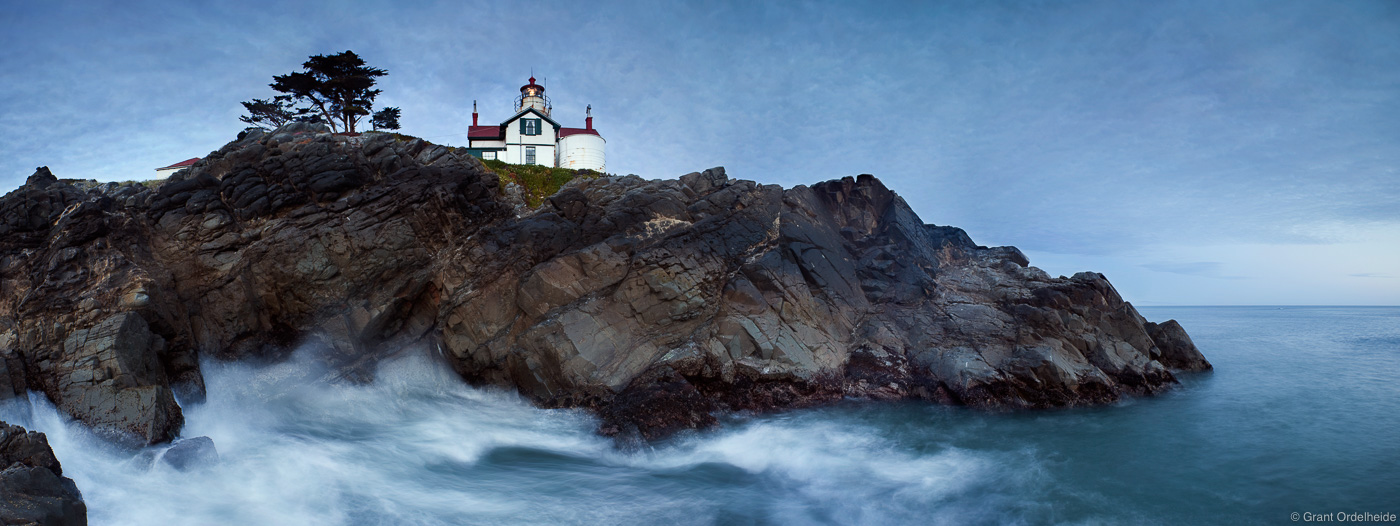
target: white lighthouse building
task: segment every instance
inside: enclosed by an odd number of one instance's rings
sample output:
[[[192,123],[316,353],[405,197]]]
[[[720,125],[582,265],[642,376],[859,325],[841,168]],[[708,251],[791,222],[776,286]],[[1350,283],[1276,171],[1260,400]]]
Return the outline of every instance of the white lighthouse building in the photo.
[[[563,127],[551,117],[552,105],[544,93],[545,89],[532,76],[528,83],[520,88],[521,94],[515,101],[515,115],[498,125],[478,125],[478,115],[474,101],[472,124],[469,129],[469,152],[483,159],[495,159],[514,164],[533,164],[567,168],[603,171],[605,167],[605,141],[592,125],[591,106],[587,109],[584,129]]]

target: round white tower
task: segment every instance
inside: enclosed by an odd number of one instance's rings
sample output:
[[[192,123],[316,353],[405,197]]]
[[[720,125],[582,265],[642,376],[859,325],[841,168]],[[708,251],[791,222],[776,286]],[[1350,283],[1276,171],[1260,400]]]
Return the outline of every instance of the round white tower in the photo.
[[[529,83],[520,88],[521,95],[515,100],[516,106],[516,113],[527,108],[534,108],[547,116],[550,114],[551,105],[549,100],[544,94],[545,89],[542,85],[536,84],[536,80],[533,76],[529,78]]]
[[[591,105],[587,108],[586,127],[583,129],[565,129],[559,141],[559,153],[558,166],[562,168],[581,169],[586,169],[603,172],[605,168],[605,141],[592,126]]]

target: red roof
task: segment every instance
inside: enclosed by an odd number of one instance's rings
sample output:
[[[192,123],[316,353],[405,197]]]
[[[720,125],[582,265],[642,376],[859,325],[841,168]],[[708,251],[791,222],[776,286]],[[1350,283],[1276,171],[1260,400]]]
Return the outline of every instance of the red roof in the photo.
[[[499,125],[487,125],[483,126],[469,126],[468,138],[481,139],[503,138],[502,127]]]
[[[559,137],[561,138],[577,134],[591,134],[597,136],[601,135],[594,129],[560,127]]]
[[[155,169],[158,170],[162,170],[182,168],[190,166],[194,164],[202,158],[196,157],[164,167]]]

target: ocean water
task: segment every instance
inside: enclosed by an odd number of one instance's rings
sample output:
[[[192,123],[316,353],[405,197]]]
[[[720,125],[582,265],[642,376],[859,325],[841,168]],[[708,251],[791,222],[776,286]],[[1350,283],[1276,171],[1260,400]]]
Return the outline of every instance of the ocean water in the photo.
[[[0,410],[0,418],[46,432],[66,472],[83,490],[92,524],[348,525],[545,524],[1274,524],[1291,523],[1291,513],[1400,513],[1400,307],[1159,307],[1140,309],[1149,320],[1178,319],[1217,368],[1213,373],[1185,375],[1181,387],[1163,396],[1131,399],[1108,407],[999,414],[917,403],[846,402],[833,407],[763,416],[729,415],[719,430],[680,436],[639,451],[620,451],[594,433],[595,420],[579,411],[537,409],[510,393],[465,387],[450,371],[427,356],[411,355],[385,363],[370,385],[323,385],[312,365],[297,361],[265,367],[207,362],[208,402],[187,407],[184,436],[210,436],[222,460],[207,468],[183,473],[109,448],[60,416],[41,397]]]

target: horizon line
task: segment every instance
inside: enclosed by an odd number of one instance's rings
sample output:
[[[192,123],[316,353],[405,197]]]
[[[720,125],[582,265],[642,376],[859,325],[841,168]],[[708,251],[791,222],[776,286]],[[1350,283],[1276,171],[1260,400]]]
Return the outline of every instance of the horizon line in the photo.
[[[1134,303],[1133,307],[1317,307],[1340,308],[1370,307],[1385,308],[1400,308],[1400,304],[1395,305],[1389,304],[1213,304],[1198,304],[1194,305],[1186,304],[1181,305],[1165,304],[1142,305]]]

